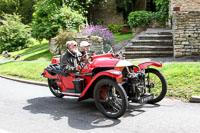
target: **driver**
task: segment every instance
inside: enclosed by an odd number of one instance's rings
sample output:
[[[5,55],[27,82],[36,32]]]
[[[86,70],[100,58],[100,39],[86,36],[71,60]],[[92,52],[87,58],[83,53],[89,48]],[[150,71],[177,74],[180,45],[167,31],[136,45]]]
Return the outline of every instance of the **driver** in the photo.
[[[62,62],[60,62],[62,70],[66,73],[74,73],[80,70],[81,69],[80,65],[78,65],[79,60],[80,62],[79,54],[80,56],[80,52],[78,50],[77,42],[75,41],[67,41],[66,44],[67,49],[66,52],[61,55],[60,60]]]

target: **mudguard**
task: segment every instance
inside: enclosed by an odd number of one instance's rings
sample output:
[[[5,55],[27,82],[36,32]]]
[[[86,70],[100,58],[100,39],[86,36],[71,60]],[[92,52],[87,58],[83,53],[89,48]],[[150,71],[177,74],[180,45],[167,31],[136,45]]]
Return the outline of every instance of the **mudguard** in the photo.
[[[120,71],[114,70],[109,70],[101,72],[100,72],[93,77],[92,79],[87,85],[84,89],[80,97],[79,98],[79,102],[80,100],[86,93],[92,84],[99,79],[104,77],[108,77],[116,79],[117,82],[121,82],[122,80],[122,73]]]
[[[151,66],[162,67],[162,63],[154,61],[149,61],[151,62],[145,62],[138,65],[138,67],[141,69],[139,70],[143,70],[147,68],[145,67]],[[138,68],[134,68],[134,72],[137,72],[139,69]]]
[[[46,70],[44,70],[43,74],[42,72],[43,77],[53,79],[57,79],[58,75],[57,74],[53,75],[52,75]]]

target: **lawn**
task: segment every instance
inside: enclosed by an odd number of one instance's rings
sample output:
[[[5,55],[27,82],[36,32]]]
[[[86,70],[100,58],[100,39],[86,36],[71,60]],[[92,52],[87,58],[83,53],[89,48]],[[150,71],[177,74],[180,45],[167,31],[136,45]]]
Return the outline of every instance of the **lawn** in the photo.
[[[130,39],[134,37],[132,37],[132,32],[125,33],[121,35],[120,36],[120,32],[116,33],[114,33],[114,37],[116,42],[117,43],[122,40]]]
[[[17,56],[18,55],[21,57],[17,60],[49,60],[56,54],[51,54],[49,51],[49,42],[47,40],[43,40],[41,43],[33,39],[32,39],[34,43],[33,45],[29,46],[29,47],[22,50],[17,51],[13,52],[11,52],[12,56],[12,57],[8,58],[10,59],[13,59],[13,56]]]
[[[35,43],[34,44],[25,49],[13,52],[11,52],[12,56],[8,59],[13,59],[13,56],[17,56],[18,55],[21,57],[17,60],[51,60],[52,57],[56,55],[55,54],[51,54],[49,49],[49,42],[47,40],[43,40],[41,43],[33,39],[31,40]],[[127,33],[120,35],[120,33],[115,33],[114,36],[115,37],[116,43],[122,40],[124,40],[132,38],[132,33],[130,32],[128,33]]]
[[[7,76],[11,76],[15,77],[30,80],[41,81],[45,81],[47,80],[40,75],[43,72],[44,68],[50,64],[50,61],[17,61],[15,62],[9,62],[0,64],[0,74],[3,75]]]
[[[199,95],[200,97],[200,63],[167,63],[169,64],[164,64],[163,68],[159,68],[159,69],[163,74],[167,80],[168,88],[167,96],[169,96],[186,99],[188,100],[191,96],[192,95]],[[31,61],[33,62],[27,61],[24,61],[20,62],[10,62],[2,64],[0,64],[0,74],[3,75],[17,77],[26,79],[39,81],[46,82],[46,79],[44,78],[40,75],[43,71],[46,66],[51,62],[47,61]]]

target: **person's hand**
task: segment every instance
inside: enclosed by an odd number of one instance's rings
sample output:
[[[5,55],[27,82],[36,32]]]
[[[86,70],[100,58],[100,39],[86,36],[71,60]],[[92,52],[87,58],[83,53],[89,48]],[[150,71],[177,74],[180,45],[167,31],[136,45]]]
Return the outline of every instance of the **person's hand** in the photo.
[[[77,72],[78,71],[81,69],[80,65],[77,65],[76,68]]]

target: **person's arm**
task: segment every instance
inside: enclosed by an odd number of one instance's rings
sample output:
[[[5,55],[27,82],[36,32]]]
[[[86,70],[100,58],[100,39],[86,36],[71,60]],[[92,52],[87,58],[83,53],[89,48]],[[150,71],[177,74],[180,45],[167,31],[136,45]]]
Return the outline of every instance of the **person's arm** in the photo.
[[[76,68],[73,63],[72,65],[71,63],[67,57],[66,56],[66,55],[62,57],[61,60],[61,66],[62,70],[66,73],[73,73],[77,72]]]

